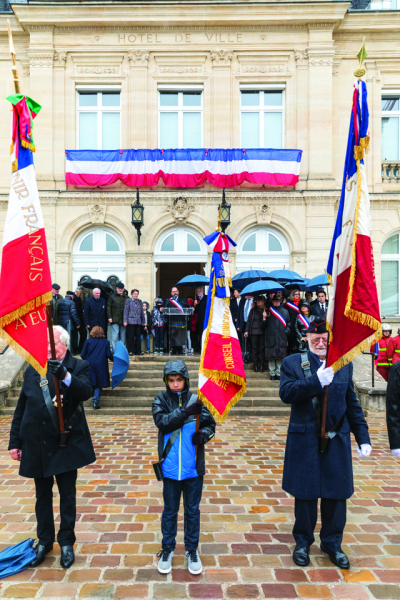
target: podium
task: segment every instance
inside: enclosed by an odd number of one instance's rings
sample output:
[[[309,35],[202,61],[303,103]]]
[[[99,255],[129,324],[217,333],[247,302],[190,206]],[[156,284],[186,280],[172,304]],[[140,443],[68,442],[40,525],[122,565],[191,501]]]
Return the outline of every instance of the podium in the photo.
[[[193,314],[193,308],[187,308],[185,307],[181,310],[177,308],[168,308],[163,308],[163,314],[167,317],[168,337],[168,351],[171,356],[173,347],[177,347],[182,348],[183,353],[186,354],[187,350],[187,337],[189,317]]]

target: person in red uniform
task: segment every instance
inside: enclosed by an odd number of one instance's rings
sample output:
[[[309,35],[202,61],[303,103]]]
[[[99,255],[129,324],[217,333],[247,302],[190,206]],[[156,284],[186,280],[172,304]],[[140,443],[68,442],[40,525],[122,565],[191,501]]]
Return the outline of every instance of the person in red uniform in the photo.
[[[392,363],[392,355],[393,357],[392,349],[393,343],[396,339],[397,341],[399,349],[398,360],[400,360],[400,336],[391,339],[392,330],[389,324],[385,323],[382,326],[382,338],[378,341],[379,349],[379,354],[375,364],[378,372],[387,382],[389,378],[389,370]],[[375,344],[371,348],[371,352],[374,352]]]

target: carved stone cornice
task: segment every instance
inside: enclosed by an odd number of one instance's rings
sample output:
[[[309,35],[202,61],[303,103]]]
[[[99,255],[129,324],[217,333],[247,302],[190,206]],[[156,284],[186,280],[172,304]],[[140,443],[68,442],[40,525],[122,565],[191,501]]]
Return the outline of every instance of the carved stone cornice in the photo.
[[[333,30],[335,26],[335,23],[327,22],[329,23],[308,23],[308,25],[307,26],[309,30]]]
[[[30,24],[26,25],[26,27],[29,32],[50,32],[50,33],[54,31],[55,27],[52,25],[42,24],[44,25],[38,24]]]
[[[308,58],[309,66],[322,67],[329,66],[333,66],[333,61],[335,54],[334,50],[327,50],[325,51],[318,49],[315,50],[311,48],[307,48],[304,52],[305,56]]]
[[[131,68],[140,66],[143,67],[148,67],[148,62],[150,57],[149,52],[138,49],[132,49],[128,55],[128,59],[130,63]]]
[[[45,52],[35,53],[28,52],[29,59],[30,63],[30,67],[42,68],[51,67],[53,66],[54,56],[54,51],[49,52]]]

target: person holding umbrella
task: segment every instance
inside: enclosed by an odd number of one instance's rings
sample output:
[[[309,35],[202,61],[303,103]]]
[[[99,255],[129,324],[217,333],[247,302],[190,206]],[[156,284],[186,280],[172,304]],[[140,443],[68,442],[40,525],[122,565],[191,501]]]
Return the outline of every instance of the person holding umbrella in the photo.
[[[108,360],[113,361],[113,355],[111,351],[110,343],[105,337],[104,331],[100,326],[96,326],[91,329],[89,339],[86,340],[81,354],[81,358],[87,361],[90,367],[90,382],[92,387],[93,397],[93,409],[100,409],[99,403],[103,387],[110,387],[110,378],[108,364]]]

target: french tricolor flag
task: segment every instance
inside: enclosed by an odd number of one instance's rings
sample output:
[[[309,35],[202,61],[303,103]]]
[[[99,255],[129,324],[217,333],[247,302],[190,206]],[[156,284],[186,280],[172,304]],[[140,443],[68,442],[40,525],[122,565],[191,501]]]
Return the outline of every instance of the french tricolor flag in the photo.
[[[375,279],[373,253],[371,238],[371,223],[370,204],[365,170],[364,155],[369,149],[368,124],[369,119],[366,83],[357,79],[354,85],[353,102],[341,197],[327,270],[333,289],[333,295],[328,306],[327,325],[330,332],[330,343],[327,364],[337,370],[347,363],[381,337],[380,313]]]

